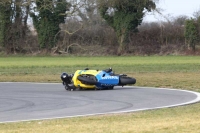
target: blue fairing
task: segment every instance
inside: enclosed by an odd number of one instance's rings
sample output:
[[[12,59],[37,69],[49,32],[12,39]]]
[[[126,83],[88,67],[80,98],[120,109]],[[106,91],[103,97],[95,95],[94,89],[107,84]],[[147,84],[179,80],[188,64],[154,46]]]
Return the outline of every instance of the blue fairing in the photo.
[[[115,86],[119,84],[119,76],[113,76],[109,75],[112,73],[107,73],[103,71],[99,73],[96,75],[96,77],[98,81],[97,87],[104,87]]]

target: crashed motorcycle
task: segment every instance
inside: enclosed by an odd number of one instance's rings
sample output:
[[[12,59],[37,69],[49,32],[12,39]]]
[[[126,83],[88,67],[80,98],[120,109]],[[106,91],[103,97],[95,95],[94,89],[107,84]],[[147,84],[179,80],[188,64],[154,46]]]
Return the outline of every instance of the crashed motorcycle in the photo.
[[[112,89],[115,87],[113,86],[119,86],[132,85],[136,83],[136,79],[128,76],[124,74],[115,74],[111,68],[104,70],[91,70],[87,68],[83,70],[78,70],[73,74],[68,74],[65,72],[64,71],[61,75],[61,79],[64,86],[66,90],[73,91],[73,90],[90,89]]]

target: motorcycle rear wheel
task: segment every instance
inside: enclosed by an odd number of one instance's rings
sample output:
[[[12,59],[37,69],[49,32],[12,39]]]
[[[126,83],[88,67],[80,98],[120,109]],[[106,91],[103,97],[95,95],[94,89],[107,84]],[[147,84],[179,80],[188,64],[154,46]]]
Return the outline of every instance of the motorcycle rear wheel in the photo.
[[[134,84],[136,83],[136,79],[134,78],[123,76],[121,77],[120,78],[120,85]]]

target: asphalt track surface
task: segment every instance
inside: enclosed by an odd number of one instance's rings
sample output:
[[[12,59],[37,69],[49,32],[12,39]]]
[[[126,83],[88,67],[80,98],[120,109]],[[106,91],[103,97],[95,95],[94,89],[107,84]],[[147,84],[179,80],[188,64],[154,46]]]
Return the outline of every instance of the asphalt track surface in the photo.
[[[56,84],[24,83],[0,83],[0,123],[13,122],[24,121],[37,120],[50,119],[83,116],[97,115],[102,114],[131,112],[145,110],[179,106],[194,103],[200,101],[200,94],[195,92],[170,89],[162,89],[138,87],[115,87],[114,90],[100,90],[74,91],[70,92],[65,90],[62,84]]]

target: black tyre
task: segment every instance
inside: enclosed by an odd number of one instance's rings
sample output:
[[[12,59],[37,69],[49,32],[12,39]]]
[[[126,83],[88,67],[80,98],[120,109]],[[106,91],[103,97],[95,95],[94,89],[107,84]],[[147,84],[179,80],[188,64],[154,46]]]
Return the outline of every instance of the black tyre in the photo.
[[[134,84],[136,83],[136,79],[135,78],[127,77],[122,77],[124,76],[120,77],[120,85]]]
[[[79,76],[77,77],[79,81],[80,81],[84,84],[92,85],[96,85],[97,84],[97,80],[96,82],[93,78],[85,76]]]

